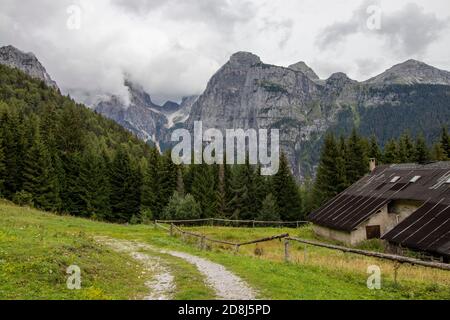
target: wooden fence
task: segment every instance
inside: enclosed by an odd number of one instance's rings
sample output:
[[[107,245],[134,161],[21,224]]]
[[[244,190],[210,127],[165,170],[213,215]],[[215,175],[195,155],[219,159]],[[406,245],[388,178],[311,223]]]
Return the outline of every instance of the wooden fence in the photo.
[[[291,227],[295,227],[297,228],[310,222],[306,221],[271,221],[249,220],[235,220],[215,218],[207,218],[203,219],[179,220],[155,220],[154,223],[163,224],[182,224],[180,225],[192,224],[207,223],[212,226],[216,224],[237,225],[242,224],[246,225],[250,225],[255,228],[258,225],[271,225]]]
[[[187,235],[199,239],[199,247],[203,250],[206,248],[207,242],[216,243],[233,247],[235,252],[238,253],[239,247],[258,243],[284,239],[284,258],[286,262],[290,262],[290,243],[291,241],[313,246],[326,248],[343,252],[389,260],[398,263],[399,265],[405,263],[444,270],[450,270],[450,264],[426,261],[421,260],[404,256],[389,254],[352,248],[324,243],[315,241],[302,239],[294,237],[290,237],[287,233],[238,243],[210,238],[203,234],[183,230],[172,223],[167,227],[159,223],[155,222],[155,228],[158,227],[169,232],[170,236],[175,236],[176,233],[180,234],[185,241]]]

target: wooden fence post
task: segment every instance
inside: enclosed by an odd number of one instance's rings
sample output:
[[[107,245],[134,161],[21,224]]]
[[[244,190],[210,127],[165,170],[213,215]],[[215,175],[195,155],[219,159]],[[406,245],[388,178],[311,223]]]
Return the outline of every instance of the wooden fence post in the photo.
[[[255,228],[255,220],[253,220],[252,223],[253,228]]]
[[[173,224],[171,224],[170,226],[170,230],[169,233],[170,231],[170,236],[173,237],[174,233],[173,228]]]
[[[203,235],[200,239],[200,249],[203,250],[205,249],[205,236]]]
[[[285,261],[286,263],[290,262],[289,245],[289,240],[285,239],[284,246]]]
[[[238,244],[236,244],[235,247],[235,253],[236,255],[239,251],[239,249],[240,245]]]

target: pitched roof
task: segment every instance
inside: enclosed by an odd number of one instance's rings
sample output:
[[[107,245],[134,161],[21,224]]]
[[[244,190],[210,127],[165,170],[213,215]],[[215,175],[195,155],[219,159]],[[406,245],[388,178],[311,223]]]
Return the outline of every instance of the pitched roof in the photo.
[[[346,190],[329,201],[309,216],[309,220],[316,224],[338,230],[351,231],[364,222],[385,205],[393,200],[414,200],[422,202],[422,206],[383,237],[387,240],[410,247],[422,250],[433,251],[450,255],[450,182],[450,162],[437,162],[423,165],[415,164],[386,165],[377,167],[371,174],[367,175]]]

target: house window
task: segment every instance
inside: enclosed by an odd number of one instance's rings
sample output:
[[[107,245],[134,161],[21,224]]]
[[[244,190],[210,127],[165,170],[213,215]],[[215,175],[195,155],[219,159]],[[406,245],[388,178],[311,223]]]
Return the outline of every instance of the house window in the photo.
[[[397,214],[398,212],[398,211],[395,201],[392,201],[388,203],[387,208],[389,214]]]
[[[381,230],[380,225],[377,225],[373,226],[367,226],[366,229],[366,237],[368,240],[371,239],[379,239],[381,236]]]

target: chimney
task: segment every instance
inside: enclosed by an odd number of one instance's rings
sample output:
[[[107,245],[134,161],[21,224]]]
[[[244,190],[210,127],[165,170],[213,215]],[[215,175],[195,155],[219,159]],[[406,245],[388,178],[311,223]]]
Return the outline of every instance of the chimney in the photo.
[[[375,170],[376,166],[376,159],[374,158],[370,158],[369,163],[369,168],[370,172],[373,172]]]

